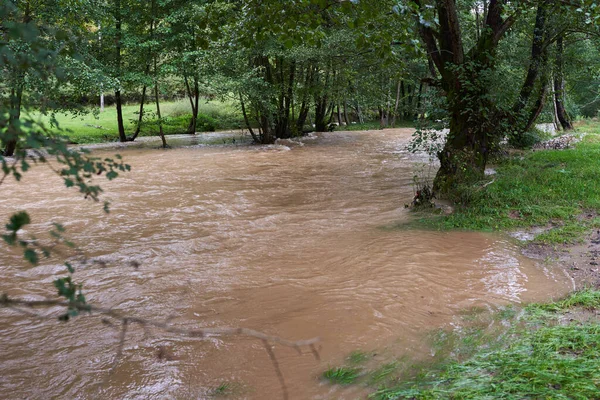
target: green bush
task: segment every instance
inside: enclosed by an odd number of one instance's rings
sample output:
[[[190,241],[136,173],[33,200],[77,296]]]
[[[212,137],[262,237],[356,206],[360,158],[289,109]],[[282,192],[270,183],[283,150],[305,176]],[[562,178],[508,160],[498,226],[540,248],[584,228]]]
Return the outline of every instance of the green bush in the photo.
[[[543,131],[534,128],[530,131],[524,133],[520,135],[510,135],[508,139],[508,143],[511,147],[519,149],[527,149],[531,148],[536,144],[542,141],[547,139],[550,135]]]
[[[197,122],[197,126],[196,130],[199,132],[214,132],[217,128],[218,124],[217,120],[207,115],[201,114],[199,112]]]

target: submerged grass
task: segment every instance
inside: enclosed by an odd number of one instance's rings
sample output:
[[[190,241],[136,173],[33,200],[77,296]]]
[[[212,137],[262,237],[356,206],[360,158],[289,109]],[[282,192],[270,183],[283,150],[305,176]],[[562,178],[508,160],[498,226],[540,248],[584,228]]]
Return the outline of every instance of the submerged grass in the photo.
[[[586,217],[600,210],[600,185],[596,182],[600,168],[600,143],[597,136],[587,136],[574,149],[562,150],[549,150],[519,153],[502,160],[495,166],[496,174],[488,178],[487,186],[480,185],[463,192],[464,205],[457,206],[453,214],[445,216],[434,216],[422,213],[413,225],[442,230],[458,229],[491,231],[536,226],[546,226],[553,228],[538,237],[536,241],[547,244],[570,243],[578,241],[591,228],[600,226],[598,219]]]
[[[323,373],[323,377],[332,383],[346,385],[354,383],[360,375],[361,371],[359,368],[351,367],[335,367],[327,370]]]
[[[600,321],[597,317],[586,322],[575,322],[567,316],[584,311],[594,316],[600,308],[600,291],[586,289],[572,294],[563,300],[545,304],[533,304],[521,309],[511,306],[492,312],[465,313],[465,326],[451,331],[439,330],[430,335],[434,356],[429,363],[389,362],[363,374],[353,369],[352,379],[338,381],[332,380],[337,383],[362,383],[375,388],[371,398],[380,400],[399,399],[600,399]],[[331,368],[327,373],[336,377],[349,375],[347,367]],[[491,323],[503,320],[503,324]]]
[[[373,355],[369,353],[363,351],[357,350],[358,351],[354,351],[347,357],[347,361],[351,364],[361,364],[369,360]]]

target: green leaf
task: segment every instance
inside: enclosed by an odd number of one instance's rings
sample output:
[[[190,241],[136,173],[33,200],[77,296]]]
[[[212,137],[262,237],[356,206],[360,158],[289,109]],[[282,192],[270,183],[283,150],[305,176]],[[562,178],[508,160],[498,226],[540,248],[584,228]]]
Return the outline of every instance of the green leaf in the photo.
[[[30,223],[31,221],[29,216],[27,212],[21,212],[14,214],[11,216],[9,224],[6,225],[6,227],[9,231],[16,232],[24,226]]]
[[[28,261],[33,265],[35,265],[38,263],[39,259],[38,255],[35,250],[31,249],[26,249],[24,252],[24,258]]]

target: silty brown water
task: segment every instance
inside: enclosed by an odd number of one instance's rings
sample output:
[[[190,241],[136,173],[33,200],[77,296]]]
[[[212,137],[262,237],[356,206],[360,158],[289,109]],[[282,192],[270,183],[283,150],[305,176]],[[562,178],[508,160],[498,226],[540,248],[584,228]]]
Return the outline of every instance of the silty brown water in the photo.
[[[411,200],[415,158],[404,151],[412,131],[400,130],[325,134],[290,150],[280,146],[189,146],[165,151],[151,148],[118,150],[132,167],[132,172],[102,186],[112,202],[112,213],[105,215],[98,204],[91,204],[63,186],[47,169],[37,168],[27,173],[22,183],[3,183],[0,217],[5,219],[16,210],[28,209],[35,222],[27,231],[42,236],[52,221],[65,223],[68,234],[96,263],[85,265],[77,273],[90,302],[132,315],[171,323],[178,327],[246,327],[294,340],[319,336],[321,361],[281,346],[274,347],[292,399],[364,398],[365,388],[331,386],[319,381],[319,374],[331,365],[339,365],[353,349],[384,349],[393,356],[428,357],[423,338],[428,330],[447,326],[459,311],[474,306],[492,307],[513,302],[547,299],[570,289],[566,278],[520,256],[517,248],[502,236],[470,232],[410,231],[390,228],[412,218],[403,205]],[[112,371],[120,331],[102,324],[97,317],[80,317],[66,324],[51,320],[37,320],[0,309],[1,327],[0,397],[41,399],[54,398],[129,398],[205,398],[223,382],[235,382],[235,398],[264,399],[281,398],[281,388],[263,344],[255,339],[214,337],[191,339],[130,326],[122,356]],[[33,299],[53,295],[52,280],[65,272],[59,259],[26,268],[18,253],[4,250],[0,270],[0,291]],[[115,153],[107,149],[95,151],[102,156]]]

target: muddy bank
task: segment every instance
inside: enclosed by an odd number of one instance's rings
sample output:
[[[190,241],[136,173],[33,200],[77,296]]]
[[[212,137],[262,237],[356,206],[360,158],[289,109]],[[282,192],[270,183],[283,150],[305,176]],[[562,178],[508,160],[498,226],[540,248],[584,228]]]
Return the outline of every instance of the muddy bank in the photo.
[[[595,229],[585,236],[581,243],[556,245],[550,245],[531,243],[524,245],[522,252],[526,256],[548,264],[553,264],[562,269],[566,275],[570,277],[574,290],[577,290],[590,287],[600,289],[600,230]]]

